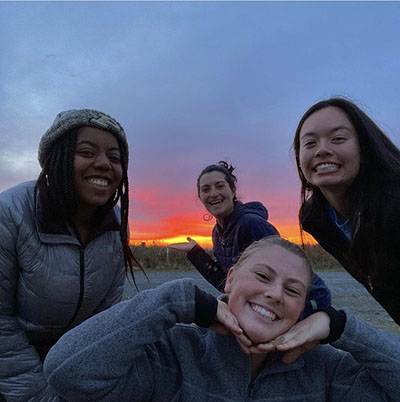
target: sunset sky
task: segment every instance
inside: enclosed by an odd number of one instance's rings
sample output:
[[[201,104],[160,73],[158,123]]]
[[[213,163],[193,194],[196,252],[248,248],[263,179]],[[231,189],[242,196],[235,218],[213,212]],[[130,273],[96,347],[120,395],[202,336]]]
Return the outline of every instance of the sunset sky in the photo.
[[[128,136],[131,153],[129,172],[131,205],[130,212],[131,241],[167,243],[190,236],[207,245],[214,221],[203,220],[205,211],[195,193],[198,173],[207,165],[225,158],[237,168],[239,199],[245,201],[260,200],[268,208],[271,221],[283,235],[293,240],[298,238],[297,212],[299,204],[299,181],[290,147],[297,122],[305,110],[316,101],[336,95],[346,95],[364,109],[399,146],[400,140],[400,2],[212,2],[0,2],[0,107],[1,113],[0,140],[0,191],[38,175],[37,148],[41,136],[60,111],[75,108],[95,108],[112,115],[123,125]]]

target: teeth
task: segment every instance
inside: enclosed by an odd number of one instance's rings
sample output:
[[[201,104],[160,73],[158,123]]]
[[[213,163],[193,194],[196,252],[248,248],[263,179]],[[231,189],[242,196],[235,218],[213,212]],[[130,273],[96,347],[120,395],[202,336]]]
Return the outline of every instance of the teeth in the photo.
[[[324,163],[319,165],[314,169],[318,172],[325,171],[330,171],[337,170],[338,166],[338,165],[331,163]]]
[[[273,313],[269,311],[268,311],[262,307],[257,305],[251,304],[251,308],[256,312],[263,316],[264,317],[269,319],[272,321],[276,320],[277,318],[277,316]]]
[[[210,202],[211,205],[215,205],[220,203],[223,201],[219,200],[218,201],[214,201]]]
[[[108,180],[92,178],[88,180],[91,183],[96,184],[94,185],[104,186],[104,187],[108,185]]]

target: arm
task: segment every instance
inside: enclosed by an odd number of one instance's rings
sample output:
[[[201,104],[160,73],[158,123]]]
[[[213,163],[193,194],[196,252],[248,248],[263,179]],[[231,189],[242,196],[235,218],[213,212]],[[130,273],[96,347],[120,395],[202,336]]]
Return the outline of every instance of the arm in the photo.
[[[301,354],[321,343],[329,342],[335,348],[348,353],[334,353],[328,349],[323,350],[326,361],[325,366],[328,372],[326,381],[329,386],[327,393],[327,401],[335,402],[372,401],[400,401],[400,343],[400,339],[395,335],[381,330],[359,319],[346,310],[327,313],[323,311],[318,312],[298,323],[287,332],[270,343],[258,346],[254,353],[271,350],[275,348],[286,353],[283,359],[286,363],[290,363],[297,359]]]
[[[206,280],[216,288],[221,291],[223,291],[223,283],[226,275],[225,274],[217,261],[213,260],[209,254],[205,252],[203,248],[197,244],[194,240],[189,237],[187,237],[188,242],[184,243],[176,243],[168,245],[168,248],[175,250],[180,251],[186,252],[189,260]]]
[[[204,278],[217,289],[222,292],[224,287],[224,283],[226,276],[225,272],[222,269],[218,261],[213,260],[209,254],[205,252],[203,248],[197,244],[187,253],[188,258],[195,267]]]
[[[400,340],[396,335],[379,329],[359,319],[346,310],[347,319],[343,334],[338,340],[332,343],[333,347],[347,352],[333,374],[333,380],[331,385],[332,401],[336,402],[361,400],[361,395],[363,401],[400,401]]]
[[[70,401],[123,401],[128,394],[132,401],[148,400],[156,387],[156,381],[162,379],[153,377],[155,368],[147,354],[157,355],[157,347],[163,347],[162,356],[169,361],[170,367],[177,358],[170,351],[168,340],[164,336],[165,331],[178,323],[192,323],[195,317],[195,286],[191,280],[184,279],[164,284],[155,289],[140,292],[131,300],[119,303],[111,308],[91,318],[64,335],[50,351],[44,365],[45,374],[51,386],[63,397]],[[168,388],[169,384],[164,386],[167,394]],[[158,342],[162,338],[164,342]]]
[[[19,269],[17,260],[17,250],[20,244],[24,244],[26,239],[18,239],[19,228],[5,203],[0,203],[0,237],[1,241],[0,252],[0,394],[4,395],[7,401],[42,402],[58,401],[58,397],[48,387],[42,371],[42,364],[34,347],[30,345],[24,330],[18,323],[16,299],[16,293]]]

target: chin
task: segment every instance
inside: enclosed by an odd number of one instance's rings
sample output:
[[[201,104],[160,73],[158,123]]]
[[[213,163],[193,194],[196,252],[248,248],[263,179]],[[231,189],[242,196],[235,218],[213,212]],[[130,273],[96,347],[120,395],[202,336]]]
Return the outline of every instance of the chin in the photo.
[[[273,340],[287,331],[268,331],[264,330],[260,332],[261,331],[255,331],[249,330],[251,331],[245,331],[246,334],[253,344],[267,343]]]

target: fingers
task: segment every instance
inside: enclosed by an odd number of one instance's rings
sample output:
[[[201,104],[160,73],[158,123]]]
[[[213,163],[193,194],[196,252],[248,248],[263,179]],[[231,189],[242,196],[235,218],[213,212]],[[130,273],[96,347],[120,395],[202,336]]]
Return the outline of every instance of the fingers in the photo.
[[[242,347],[242,349],[245,348],[249,350],[249,349],[252,345],[252,343],[250,339],[243,333],[239,335],[234,334],[237,340]]]
[[[226,303],[220,300],[218,300],[217,312],[216,316],[216,320],[235,335],[239,335],[243,334],[243,330],[240,327],[236,318],[232,313]]]
[[[251,354],[250,347],[250,345],[249,346],[247,341],[247,344],[242,342],[238,337],[236,337],[237,341],[239,344],[241,348],[245,354]],[[248,340],[250,343],[251,344],[252,343]],[[246,339],[248,339],[247,337]]]
[[[218,300],[216,319],[216,322],[212,324],[211,329],[218,333],[223,334],[232,333],[236,338],[245,353],[249,353],[249,348],[252,343],[249,338],[245,335],[236,318],[230,310],[228,305],[224,301]]]
[[[330,320],[328,315],[323,312],[318,312],[297,323],[286,333],[282,335],[283,340],[277,347],[278,350],[283,351],[287,351],[303,345],[318,344],[321,340],[326,338],[329,334],[329,326]]]

